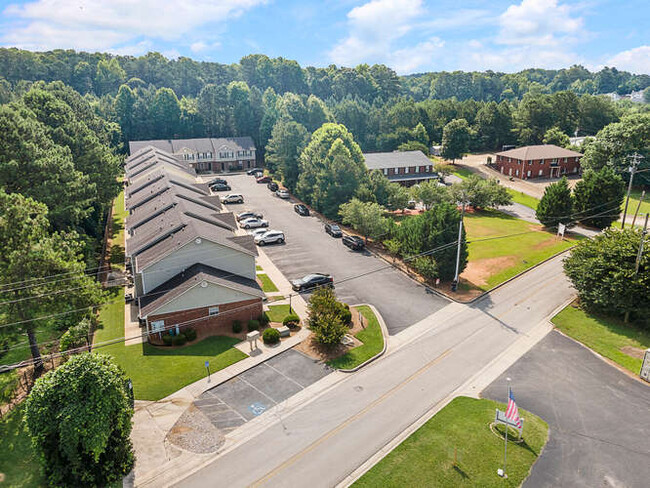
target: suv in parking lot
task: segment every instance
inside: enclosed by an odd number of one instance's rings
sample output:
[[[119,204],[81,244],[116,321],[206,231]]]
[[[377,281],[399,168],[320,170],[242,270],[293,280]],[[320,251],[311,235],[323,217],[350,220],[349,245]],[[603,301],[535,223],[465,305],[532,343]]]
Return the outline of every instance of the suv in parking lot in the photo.
[[[297,204],[295,205],[294,206],[294,211],[300,215],[305,216],[309,216],[310,214],[309,208],[302,204]]]
[[[221,202],[226,204],[235,203],[244,203],[244,199],[242,195],[240,194],[228,194],[228,195],[221,197]]]
[[[321,286],[327,286],[334,287],[333,280],[332,276],[328,274],[318,273],[312,273],[314,274],[309,274],[300,279],[292,280],[291,283],[293,290],[298,292],[314,288]]]
[[[347,235],[343,237],[342,242],[343,244],[353,250],[362,250],[365,246],[365,240],[360,237]]]
[[[258,245],[262,246],[268,244],[275,243],[280,244],[285,241],[285,237],[283,232],[275,230],[271,230],[261,234],[254,236],[254,242]]]
[[[227,184],[223,183],[215,183],[209,186],[210,190],[214,192],[225,191],[230,191],[231,187]]]
[[[333,237],[337,238],[342,236],[342,232],[340,228],[337,224],[326,223],[324,227],[325,232],[332,236]]]
[[[265,175],[267,176],[261,176],[256,178],[256,182],[259,184],[264,183],[268,183],[273,180],[272,179],[271,176]]]
[[[273,181],[271,181],[267,184],[267,188],[271,191],[274,192],[278,190],[279,187],[277,183]]]
[[[248,218],[255,218],[262,219],[263,217],[264,216],[260,213],[252,211],[245,211],[236,215],[236,219],[237,221],[241,221]]]
[[[268,227],[268,221],[256,218],[247,218],[240,221],[240,226],[245,229],[255,228],[260,227]]]

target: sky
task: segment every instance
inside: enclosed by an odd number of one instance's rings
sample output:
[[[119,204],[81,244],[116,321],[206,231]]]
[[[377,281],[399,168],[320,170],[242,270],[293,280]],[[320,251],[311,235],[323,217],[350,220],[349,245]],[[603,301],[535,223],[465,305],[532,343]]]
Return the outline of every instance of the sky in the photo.
[[[0,45],[39,51],[59,48],[136,55],[157,51],[170,58],[185,56],[198,60],[233,63],[248,54],[257,53],[297,60],[303,66],[355,66],[361,63],[384,63],[402,74],[447,70],[515,72],[527,68],[559,68],[580,64],[594,71],[608,65],[636,73],[650,74],[650,9],[646,0],[521,0],[517,1],[443,0],[183,0],[0,0]]]

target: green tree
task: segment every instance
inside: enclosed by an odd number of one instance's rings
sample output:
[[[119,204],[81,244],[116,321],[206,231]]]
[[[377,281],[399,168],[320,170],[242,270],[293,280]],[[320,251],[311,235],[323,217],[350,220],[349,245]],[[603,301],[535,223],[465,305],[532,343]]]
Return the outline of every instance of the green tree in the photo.
[[[169,139],[174,138],[179,129],[181,112],[180,103],[174,91],[169,88],[159,88],[156,92],[150,108],[150,114],[154,123],[155,131],[159,138]]]
[[[47,219],[47,208],[42,204],[18,194],[8,194],[0,189],[0,283],[2,287],[0,312],[7,324],[13,324],[12,329],[27,335],[36,371],[42,370],[42,362],[36,335],[37,330],[51,328],[65,329],[92,313],[92,307],[101,305],[105,297],[101,285],[91,276],[85,273],[85,266],[80,257],[80,246],[76,234],[51,233]],[[46,278],[61,275],[66,277],[63,286],[59,281]],[[28,284],[16,287],[15,283],[24,283],[28,279]]]
[[[297,195],[306,202],[314,206],[316,210],[331,218],[337,217],[340,205],[350,200],[356,193],[360,186],[367,178],[367,174],[363,154],[345,126],[338,124],[326,123],[313,134],[310,142],[303,151],[300,158],[300,173],[296,189]]]
[[[231,118],[231,111],[228,102],[228,94],[226,86],[213,84],[206,84],[202,89],[198,96],[198,106],[199,114],[203,121],[206,134],[211,137],[220,137],[225,135],[229,135],[232,129]]]
[[[622,178],[609,167],[604,167],[598,171],[586,170],[583,175],[583,179],[574,186],[574,205],[577,220],[587,225],[602,229],[608,227],[619,218],[621,206],[625,191],[625,186]]]
[[[411,199],[409,191],[406,187],[396,183],[390,183],[389,188],[389,192],[388,201],[386,205],[389,209],[394,210],[401,210],[405,209]]]
[[[112,58],[110,60],[102,59],[97,65],[95,77],[95,90],[97,95],[113,94],[118,91],[119,86],[126,80],[126,73],[120,64],[117,58]]]
[[[383,236],[387,233],[389,227],[388,220],[384,215],[385,211],[385,207],[373,202],[363,202],[356,198],[354,198],[348,202],[341,205],[339,211],[343,224],[350,225],[364,236],[367,242],[368,238],[376,239]]]
[[[429,148],[424,144],[418,141],[408,141],[403,143],[398,146],[398,151],[421,151],[424,155],[429,156]]]
[[[282,118],[274,125],[272,133],[266,148],[266,152],[265,161],[270,170],[276,172],[281,176],[283,183],[291,192],[295,191],[299,175],[300,154],[308,143],[309,135],[306,129],[300,124],[286,117]]]
[[[544,226],[553,228],[557,227],[560,223],[567,225],[572,224],[574,220],[573,211],[573,198],[566,177],[562,177],[560,180],[546,187],[544,194],[536,210],[536,217]]]
[[[114,110],[118,121],[122,129],[123,138],[125,143],[131,140],[134,140],[135,131],[134,109],[137,97],[134,91],[127,85],[121,85],[114,101]]]
[[[443,280],[453,279],[455,272],[456,257],[457,247],[451,246],[441,249],[441,247],[456,242],[461,215],[456,206],[448,203],[443,203],[434,206],[431,210],[405,220],[396,228],[394,239],[399,242],[399,250],[402,257],[410,260],[417,256],[434,262],[430,265],[426,265],[420,261],[417,269],[436,270],[437,276]],[[468,254],[464,227],[461,238],[460,273],[466,267]],[[431,253],[424,256],[418,256],[424,252]],[[427,276],[434,279],[436,276]]]
[[[426,210],[430,209],[434,205],[446,202],[451,203],[452,201],[452,197],[448,188],[440,184],[435,180],[430,180],[411,187],[411,192],[413,199],[422,202]]]
[[[505,187],[499,183],[498,179],[494,178],[484,179],[477,175],[471,175],[459,184],[454,184],[451,188],[452,200],[458,202],[464,201],[473,208],[494,208],[499,206],[510,205],[512,202],[512,197]]]
[[[628,315],[648,326],[650,313],[650,248],[646,246],[640,261],[638,274],[634,272],[642,232],[631,228],[623,231],[607,229],[593,238],[580,241],[565,261],[564,266],[565,271],[578,293],[581,305],[590,310],[611,315]]]
[[[445,159],[452,160],[452,164],[457,159],[461,159],[469,151],[470,133],[469,125],[465,119],[454,119],[444,126],[442,141],[442,149],[441,154]]]
[[[90,352],[92,348],[92,323],[90,318],[85,317],[77,324],[69,328],[61,337],[59,341],[59,348],[61,352],[63,352],[84,347]]]
[[[310,95],[307,100],[306,108],[307,112],[307,123],[306,128],[311,132],[313,132],[326,123],[334,121],[332,114],[322,100],[313,95]]]
[[[48,483],[52,486],[105,486],[118,481],[130,471],[134,464],[134,457],[130,436],[133,411],[124,372],[112,362],[109,356],[87,353],[74,356],[66,363],[37,380],[25,404],[25,423]]]
[[[565,134],[562,130],[557,127],[554,127],[548,130],[547,130],[544,136],[543,141],[544,144],[550,144],[565,148],[569,146],[570,142],[569,136]]]
[[[341,340],[348,330],[348,328],[343,319],[343,311],[340,303],[336,300],[336,296],[333,290],[328,287],[317,288],[311,296],[308,305],[308,321],[309,327],[314,333],[317,341],[327,347],[333,347],[340,344]]]

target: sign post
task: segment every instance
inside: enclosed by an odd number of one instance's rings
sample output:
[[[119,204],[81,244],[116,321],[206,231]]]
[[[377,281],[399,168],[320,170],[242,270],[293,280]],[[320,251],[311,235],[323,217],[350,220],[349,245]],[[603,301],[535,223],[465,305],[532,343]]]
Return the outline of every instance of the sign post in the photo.
[[[558,227],[558,231],[557,235],[563,238],[565,233],[566,227],[566,225],[562,223],[559,223]]]
[[[204,362],[207,371],[208,379],[208,384],[210,381],[210,376],[209,361],[206,360],[205,363]]]
[[[640,373],[640,377],[645,380],[645,381],[650,382],[650,348],[646,349]]]

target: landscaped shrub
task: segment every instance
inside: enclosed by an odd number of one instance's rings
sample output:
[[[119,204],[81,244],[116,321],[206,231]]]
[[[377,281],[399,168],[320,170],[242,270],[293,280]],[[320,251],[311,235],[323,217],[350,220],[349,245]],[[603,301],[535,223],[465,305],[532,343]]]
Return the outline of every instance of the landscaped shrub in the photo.
[[[300,318],[295,314],[288,314],[283,320],[283,325],[288,327],[290,328],[294,328],[298,326],[300,321]]]
[[[263,341],[267,344],[275,344],[279,342],[280,340],[280,334],[278,330],[272,327],[267,329],[263,332]]]
[[[171,346],[173,337],[171,335],[167,334],[166,334],[162,336],[163,344],[166,346]]]
[[[242,324],[240,320],[233,320],[232,325],[232,332],[236,334],[242,332],[243,326],[242,328]]]
[[[341,320],[344,324],[349,325],[352,323],[352,314],[351,312],[348,304],[340,302],[340,310],[339,314],[341,318]]]
[[[182,333],[172,337],[172,345],[175,346],[181,346],[185,345],[187,341],[186,337],[184,333]]]
[[[259,320],[254,319],[250,319],[252,320],[249,320],[247,325],[248,329],[249,332],[257,330],[259,330],[260,326],[260,324]]]
[[[187,341],[192,341],[196,339],[197,335],[197,331],[191,328],[189,328],[184,331],[185,338],[186,336]]]
[[[268,326],[270,320],[267,314],[264,312],[259,316],[257,320],[259,321],[261,326],[264,327]]]

